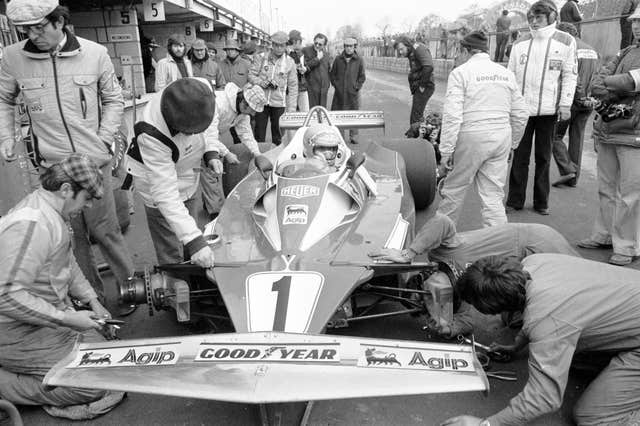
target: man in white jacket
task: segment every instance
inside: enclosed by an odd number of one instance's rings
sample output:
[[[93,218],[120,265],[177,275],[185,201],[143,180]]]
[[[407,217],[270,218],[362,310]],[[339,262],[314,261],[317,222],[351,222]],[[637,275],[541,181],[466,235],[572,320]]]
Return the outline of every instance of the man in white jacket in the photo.
[[[129,149],[127,157],[127,171],[133,176],[136,189],[144,201],[148,225],[159,264],[179,263],[185,258],[202,267],[213,267],[213,254],[195,220],[195,196],[198,186],[202,158],[212,169],[218,158],[216,146],[210,138],[205,138],[205,133],[212,123],[215,111],[215,94],[209,82],[205,79],[192,77],[179,79],[151,98],[143,112],[141,120],[134,125],[135,137]]]
[[[521,94],[513,73],[502,66],[491,61],[488,52],[488,41],[484,32],[474,31],[462,39],[459,59],[463,64],[454,69],[449,76],[443,114],[443,121],[440,145],[441,158],[440,174],[445,173],[445,169],[453,167],[446,177],[441,193],[442,199],[437,211],[457,222],[467,189],[473,183],[481,199],[483,223],[485,227],[508,223],[503,204],[504,191],[508,170],[509,153],[517,146],[523,133],[528,116],[527,106]]]
[[[568,120],[571,115],[570,111],[575,91],[577,79],[576,41],[572,36],[556,29],[557,9],[553,2],[546,0],[534,2],[527,14],[531,32],[514,43],[509,60],[508,69],[515,73],[517,80],[529,109],[529,119],[522,139],[515,152],[509,182],[509,192],[507,202],[507,212],[524,208],[532,141],[535,133],[535,169],[533,207],[539,214],[548,215],[548,198],[550,189],[549,174],[551,147],[556,121]]]

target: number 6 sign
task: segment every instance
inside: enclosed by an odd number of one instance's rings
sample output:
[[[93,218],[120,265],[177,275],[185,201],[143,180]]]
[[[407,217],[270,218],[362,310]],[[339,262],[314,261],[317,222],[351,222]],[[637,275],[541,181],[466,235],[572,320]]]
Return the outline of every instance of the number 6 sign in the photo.
[[[143,0],[144,15],[144,19],[146,22],[155,21],[165,21],[165,15],[164,4],[163,0]]]
[[[249,331],[280,331],[298,333],[306,332],[313,314],[325,278],[316,272],[290,271],[288,272],[263,272],[250,275],[246,281],[246,288],[248,321]]]

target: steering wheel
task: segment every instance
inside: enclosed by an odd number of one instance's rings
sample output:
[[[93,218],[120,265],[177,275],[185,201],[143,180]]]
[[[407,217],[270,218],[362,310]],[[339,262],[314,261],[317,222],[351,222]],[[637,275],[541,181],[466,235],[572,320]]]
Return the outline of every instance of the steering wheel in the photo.
[[[286,177],[293,178],[306,178],[318,176],[323,174],[327,174],[327,172],[318,167],[311,164],[304,164],[299,168],[295,170],[289,175]]]

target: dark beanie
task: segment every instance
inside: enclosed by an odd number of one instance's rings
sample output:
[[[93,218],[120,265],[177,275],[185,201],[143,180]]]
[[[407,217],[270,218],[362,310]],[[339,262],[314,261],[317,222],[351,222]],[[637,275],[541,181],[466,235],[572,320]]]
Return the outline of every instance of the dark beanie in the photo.
[[[171,130],[187,134],[195,134],[200,133],[207,129],[213,120],[215,109],[215,96],[214,91],[203,82],[193,78],[182,78],[172,83],[163,90],[160,105],[162,115],[166,123]]]
[[[460,44],[464,47],[470,50],[475,49],[481,50],[488,53],[488,40],[484,32],[480,31],[473,31],[464,37]]]

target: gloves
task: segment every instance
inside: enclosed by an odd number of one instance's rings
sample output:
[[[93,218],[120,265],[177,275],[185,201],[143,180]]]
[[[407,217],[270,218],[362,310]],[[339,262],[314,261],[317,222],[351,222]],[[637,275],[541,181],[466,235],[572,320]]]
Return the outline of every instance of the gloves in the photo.
[[[219,159],[210,159],[208,163],[209,168],[212,169],[214,173],[218,174],[222,174],[223,172],[223,164],[221,160]]]
[[[209,246],[205,246],[191,256],[191,263],[195,264],[203,268],[209,268],[214,266],[214,256],[213,252]]]

